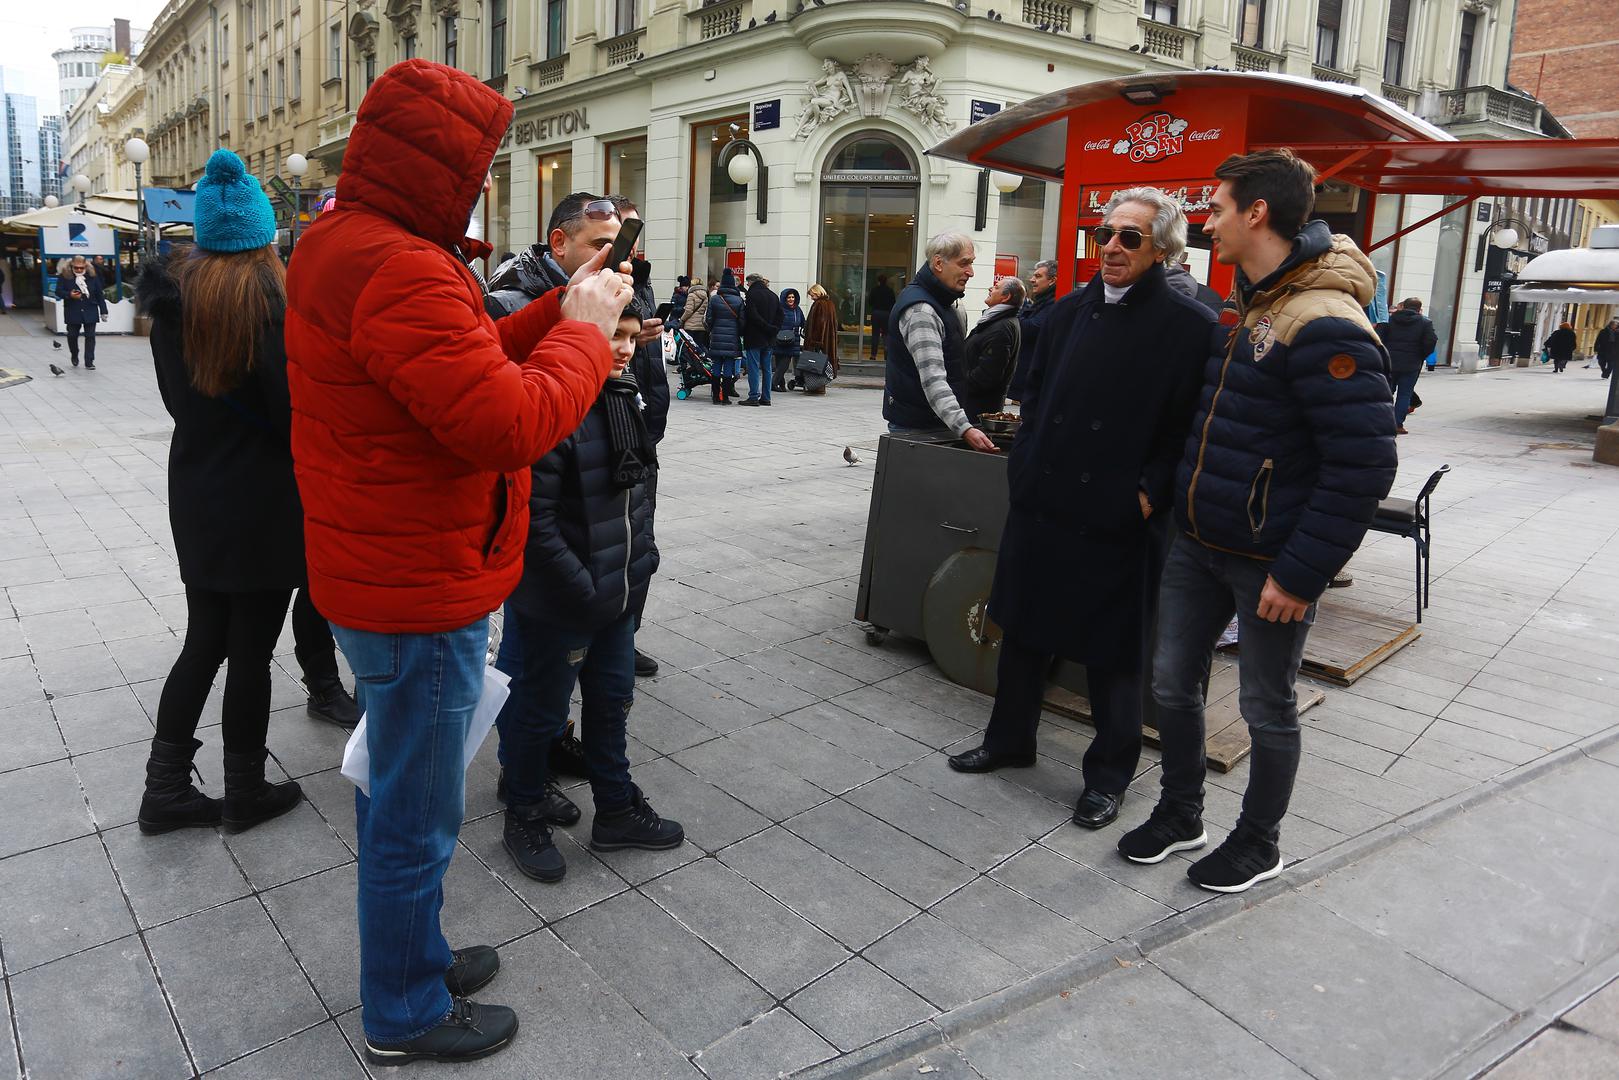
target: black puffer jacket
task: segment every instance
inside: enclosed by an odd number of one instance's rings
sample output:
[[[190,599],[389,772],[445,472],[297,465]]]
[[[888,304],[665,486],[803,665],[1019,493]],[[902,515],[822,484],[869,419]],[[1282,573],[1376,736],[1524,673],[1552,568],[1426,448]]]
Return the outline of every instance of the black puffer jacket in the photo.
[[[532,245],[494,270],[487,283],[485,305],[492,318],[498,319],[515,312],[553,289],[565,286],[570,276],[558,265],[548,249],[539,245]]]
[[[1388,321],[1376,327],[1389,356],[1392,372],[1402,374],[1419,371],[1425,366],[1426,358],[1434,349],[1437,341],[1436,331],[1431,321],[1418,311],[1402,308],[1392,313]]]
[[[670,395],[661,339],[638,346],[629,370],[641,390],[644,404],[643,418],[654,442],[661,441],[666,431],[670,404]],[[634,299],[633,304],[643,321],[655,318],[657,303],[650,281],[651,267],[649,262],[638,259],[633,262]]]
[[[709,299],[705,318],[709,333],[708,354],[714,360],[727,360],[740,358],[742,351],[742,323],[744,302],[740,292],[736,289],[731,271],[727,268],[718,291]]]
[[[533,466],[529,532],[522,578],[510,601],[526,615],[567,630],[589,632],[603,628],[628,611],[638,611],[659,560],[653,532],[652,510],[645,483],[628,490],[614,490],[610,482],[611,450],[605,404],[600,398],[574,433]]]

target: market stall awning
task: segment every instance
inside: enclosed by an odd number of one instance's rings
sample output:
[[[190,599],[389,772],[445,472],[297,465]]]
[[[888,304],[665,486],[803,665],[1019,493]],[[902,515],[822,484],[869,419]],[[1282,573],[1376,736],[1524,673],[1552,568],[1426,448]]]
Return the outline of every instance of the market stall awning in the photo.
[[[16,215],[0,220],[0,231],[13,234],[31,234],[40,229],[60,226],[73,221],[95,221],[126,232],[137,232],[137,207],[134,191],[118,191],[87,197],[85,205],[91,213],[87,215],[79,213],[79,205],[76,201],[51,208],[44,208]]]
[[[1372,192],[1409,195],[1543,196],[1604,199],[1619,194],[1619,140],[1532,139],[1386,143],[1381,145],[1286,143],[1320,171],[1335,169],[1335,177]]]

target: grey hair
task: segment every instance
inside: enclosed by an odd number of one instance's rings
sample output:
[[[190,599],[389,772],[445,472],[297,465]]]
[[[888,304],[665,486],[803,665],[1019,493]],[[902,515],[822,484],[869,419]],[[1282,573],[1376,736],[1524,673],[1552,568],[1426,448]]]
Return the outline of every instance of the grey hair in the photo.
[[[973,241],[966,234],[955,231],[946,231],[938,234],[929,240],[924,253],[929,263],[936,257],[941,257],[947,260],[958,258],[968,250],[973,248]]]
[[[1034,271],[1044,269],[1051,278],[1055,279],[1057,272],[1057,261],[1054,259],[1045,259],[1037,262],[1031,272],[1031,276]]]
[[[1007,301],[1015,307],[1021,307],[1027,295],[1027,290],[1025,284],[1020,278],[1013,276],[1002,277],[997,286],[1006,291]]]
[[[1140,203],[1151,207],[1154,212],[1151,228],[1153,246],[1163,253],[1165,265],[1179,265],[1185,256],[1188,228],[1185,216],[1179,205],[1161,190],[1153,187],[1135,187],[1116,192],[1105,205],[1103,215],[1104,222],[1119,205],[1130,202]]]

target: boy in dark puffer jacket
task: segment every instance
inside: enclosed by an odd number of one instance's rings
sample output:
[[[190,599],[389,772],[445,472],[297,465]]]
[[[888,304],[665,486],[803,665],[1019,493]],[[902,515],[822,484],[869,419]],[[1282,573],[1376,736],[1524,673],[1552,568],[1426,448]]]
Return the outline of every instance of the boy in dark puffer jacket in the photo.
[[[553,841],[545,810],[551,744],[567,725],[571,697],[576,683],[582,691],[581,739],[595,805],[591,844],[597,850],[674,848],[684,842],[683,828],[653,811],[631,779],[626,750],[626,722],[634,697],[635,617],[658,562],[647,483],[658,466],[654,445],[643,418],[641,394],[626,369],[634,356],[642,320],[634,304],[622,313],[612,344],[614,364],[600,396],[576,432],[534,465],[528,538],[522,579],[507,605],[518,624],[522,666],[512,685],[513,708],[502,713],[508,802],[503,843],[521,873],[544,882],[561,881],[567,864]]]

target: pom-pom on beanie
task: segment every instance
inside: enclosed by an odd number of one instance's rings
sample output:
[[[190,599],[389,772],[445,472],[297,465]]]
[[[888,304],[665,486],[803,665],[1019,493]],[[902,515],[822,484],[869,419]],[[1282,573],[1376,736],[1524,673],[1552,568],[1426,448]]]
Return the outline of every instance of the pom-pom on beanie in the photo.
[[[222,148],[215,151],[207,162],[204,175],[195,185],[194,228],[196,245],[206,250],[221,252],[238,252],[266,246],[275,242],[276,228],[272,207],[259,182],[248,175],[241,159],[231,150]]]

